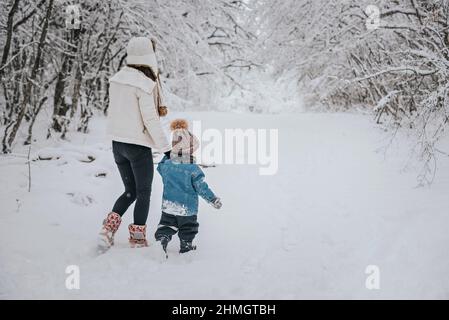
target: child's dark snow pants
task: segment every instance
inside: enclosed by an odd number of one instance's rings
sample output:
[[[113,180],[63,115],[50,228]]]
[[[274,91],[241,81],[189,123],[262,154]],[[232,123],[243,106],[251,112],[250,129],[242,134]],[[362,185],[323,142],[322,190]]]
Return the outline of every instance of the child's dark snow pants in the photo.
[[[178,233],[179,239],[190,242],[192,242],[198,232],[199,223],[197,221],[197,215],[187,216],[181,216],[169,214],[163,212],[155,235],[156,240],[160,240],[162,237],[166,237],[171,241],[172,236]]]

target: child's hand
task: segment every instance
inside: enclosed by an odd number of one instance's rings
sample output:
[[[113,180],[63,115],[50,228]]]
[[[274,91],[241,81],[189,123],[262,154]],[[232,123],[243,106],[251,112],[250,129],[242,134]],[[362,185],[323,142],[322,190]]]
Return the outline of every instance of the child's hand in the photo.
[[[222,202],[221,204],[220,198],[216,197],[218,198],[215,198],[212,202],[212,206],[216,209],[220,209],[222,206]]]

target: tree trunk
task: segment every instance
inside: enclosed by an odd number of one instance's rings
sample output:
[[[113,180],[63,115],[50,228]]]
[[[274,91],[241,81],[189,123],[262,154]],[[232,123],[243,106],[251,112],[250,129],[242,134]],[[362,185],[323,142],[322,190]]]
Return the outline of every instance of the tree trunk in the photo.
[[[32,132],[35,121],[43,105],[44,105],[48,98],[47,96],[46,96],[42,98],[37,107],[34,111],[32,116],[31,121],[28,128],[28,136],[25,142],[24,141],[24,145],[28,145],[31,144],[32,140]]]
[[[16,135],[26,111],[26,109],[30,101],[31,97],[33,83],[36,79],[37,73],[41,63],[41,59],[43,50],[45,45],[49,22],[51,15],[53,7],[54,0],[49,0],[49,2],[43,25],[33,66],[30,77],[29,77],[26,85],[23,99],[21,104],[20,109],[11,131],[7,140],[3,145],[3,152],[6,153],[11,151],[11,146],[15,139]],[[7,130],[5,130],[5,137],[7,133]]]
[[[76,99],[76,101],[67,102],[65,98],[68,94],[66,91],[68,78],[72,71],[74,64],[74,57],[76,54],[81,55],[80,34],[80,30],[71,30],[68,41],[72,45],[68,47],[69,54],[65,54],[63,58],[63,63],[60,71],[58,74],[57,82],[55,88],[53,115],[53,121],[49,132],[53,131],[62,133],[60,137],[64,138],[68,128],[72,114],[67,115],[71,109],[76,108],[73,103],[77,104],[79,99],[76,96],[76,91],[80,89],[75,87],[71,97]],[[75,81],[82,76],[80,72],[78,75],[78,70],[75,70]],[[75,64],[75,68],[79,69],[81,67]]]
[[[1,61],[0,66],[0,80],[3,74],[3,68],[7,61],[11,45],[12,36],[13,32],[13,21],[15,13],[17,12],[20,0],[13,0],[12,6],[10,12],[8,13],[7,28],[7,37],[3,52]]]

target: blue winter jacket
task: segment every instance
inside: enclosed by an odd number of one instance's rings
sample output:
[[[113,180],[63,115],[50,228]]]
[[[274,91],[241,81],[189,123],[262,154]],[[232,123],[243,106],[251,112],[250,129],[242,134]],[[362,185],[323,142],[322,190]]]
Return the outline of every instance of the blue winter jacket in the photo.
[[[162,211],[169,214],[185,216],[189,216],[196,215],[198,211],[198,195],[208,202],[212,202],[217,198],[208,185],[204,180],[205,176],[203,172],[197,164],[193,163],[184,163],[176,158],[172,160],[165,156],[158,165],[157,169],[162,178],[164,187],[163,190]]]

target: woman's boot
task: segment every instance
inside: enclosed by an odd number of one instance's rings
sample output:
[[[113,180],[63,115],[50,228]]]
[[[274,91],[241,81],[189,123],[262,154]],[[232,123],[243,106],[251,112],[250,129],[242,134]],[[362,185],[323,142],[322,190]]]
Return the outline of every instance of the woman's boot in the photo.
[[[147,247],[148,245],[146,238],[146,225],[140,225],[130,224],[128,228],[130,233],[129,242],[132,248],[141,247]]]
[[[114,243],[114,236],[119,227],[121,223],[121,216],[114,212],[112,212],[107,215],[103,222],[103,226],[99,235],[99,239],[98,248],[100,252],[104,252],[108,250]]]

